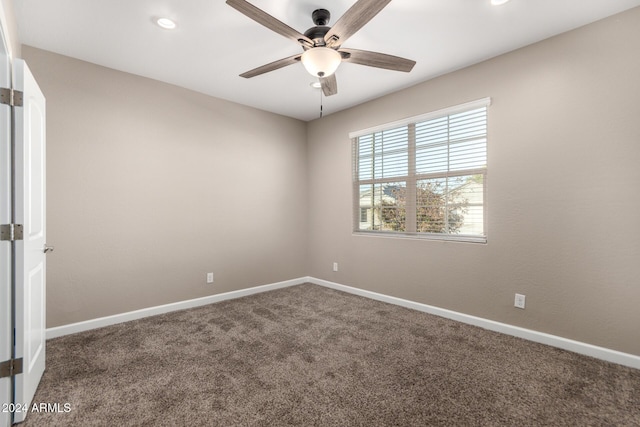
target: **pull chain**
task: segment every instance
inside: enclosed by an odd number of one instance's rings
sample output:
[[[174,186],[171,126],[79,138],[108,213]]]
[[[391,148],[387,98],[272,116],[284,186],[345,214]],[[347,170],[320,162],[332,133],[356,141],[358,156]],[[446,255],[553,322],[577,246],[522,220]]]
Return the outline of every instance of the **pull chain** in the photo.
[[[323,91],[321,86],[320,91],[320,118],[324,117],[323,116]]]

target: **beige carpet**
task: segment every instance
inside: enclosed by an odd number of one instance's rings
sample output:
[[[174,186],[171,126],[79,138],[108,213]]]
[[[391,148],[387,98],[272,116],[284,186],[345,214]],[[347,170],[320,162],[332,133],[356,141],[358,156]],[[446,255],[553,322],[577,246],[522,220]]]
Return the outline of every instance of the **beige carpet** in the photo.
[[[309,284],[305,284],[180,312],[176,312],[50,340],[48,344],[47,370],[35,397],[35,403],[58,403],[62,412],[30,412],[25,426],[383,426],[538,426],[640,426],[640,371],[601,361],[430,315]],[[64,412],[64,403],[70,404],[71,411]]]

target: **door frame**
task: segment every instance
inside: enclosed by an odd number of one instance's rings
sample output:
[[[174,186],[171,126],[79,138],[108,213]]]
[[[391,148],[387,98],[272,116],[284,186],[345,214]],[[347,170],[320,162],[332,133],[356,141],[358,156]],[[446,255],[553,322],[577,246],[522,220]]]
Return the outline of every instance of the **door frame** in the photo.
[[[0,241],[0,361],[8,360],[14,357],[15,350],[12,337],[14,319],[13,310],[12,273],[12,243],[7,241]],[[12,222],[12,182],[11,115],[11,107],[0,103],[0,166],[0,224],[7,224]],[[8,41],[5,35],[5,25],[4,12],[0,7],[0,87],[12,87],[12,64]],[[14,377],[0,378],[0,403],[3,407],[0,411],[0,427],[10,426],[13,422],[13,414],[4,410],[6,405],[13,404]]]

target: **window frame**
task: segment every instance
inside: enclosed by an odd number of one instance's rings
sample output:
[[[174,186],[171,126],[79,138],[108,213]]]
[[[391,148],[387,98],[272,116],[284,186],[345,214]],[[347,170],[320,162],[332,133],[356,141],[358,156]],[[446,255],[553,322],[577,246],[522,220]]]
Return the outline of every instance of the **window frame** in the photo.
[[[353,228],[353,235],[389,237],[426,240],[455,241],[482,243],[487,243],[487,188],[489,131],[488,124],[489,107],[492,99],[488,97],[427,113],[349,133],[349,137],[352,144],[352,169],[353,177],[352,196],[353,206],[352,210]],[[470,175],[482,175],[483,182],[482,189],[483,235],[408,231],[368,230],[360,229],[361,211],[360,201],[361,195],[361,185],[371,185],[372,197],[376,185],[403,182],[406,187],[406,214],[405,223],[416,222],[417,211],[416,206],[417,183],[426,179],[449,178]],[[448,167],[446,172],[417,173],[415,160],[416,154],[415,128],[417,123],[429,121],[480,108],[487,108],[486,115],[486,138],[487,164],[482,168],[458,169],[452,170]],[[373,176],[369,179],[360,179],[359,172],[359,155],[358,138],[385,131],[391,131],[401,127],[408,127],[408,139],[407,144],[408,156],[407,175],[377,178]],[[449,139],[446,145],[451,145]],[[376,156],[374,151],[371,156]],[[373,216],[373,206],[371,210]]]

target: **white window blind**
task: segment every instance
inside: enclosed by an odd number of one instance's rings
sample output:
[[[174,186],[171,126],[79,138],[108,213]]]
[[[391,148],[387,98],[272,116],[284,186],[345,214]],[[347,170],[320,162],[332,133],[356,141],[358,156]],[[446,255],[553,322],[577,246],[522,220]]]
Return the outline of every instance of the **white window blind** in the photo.
[[[491,99],[477,101],[351,134],[353,145],[354,191],[354,231],[360,232],[486,242],[487,130],[487,109]]]

